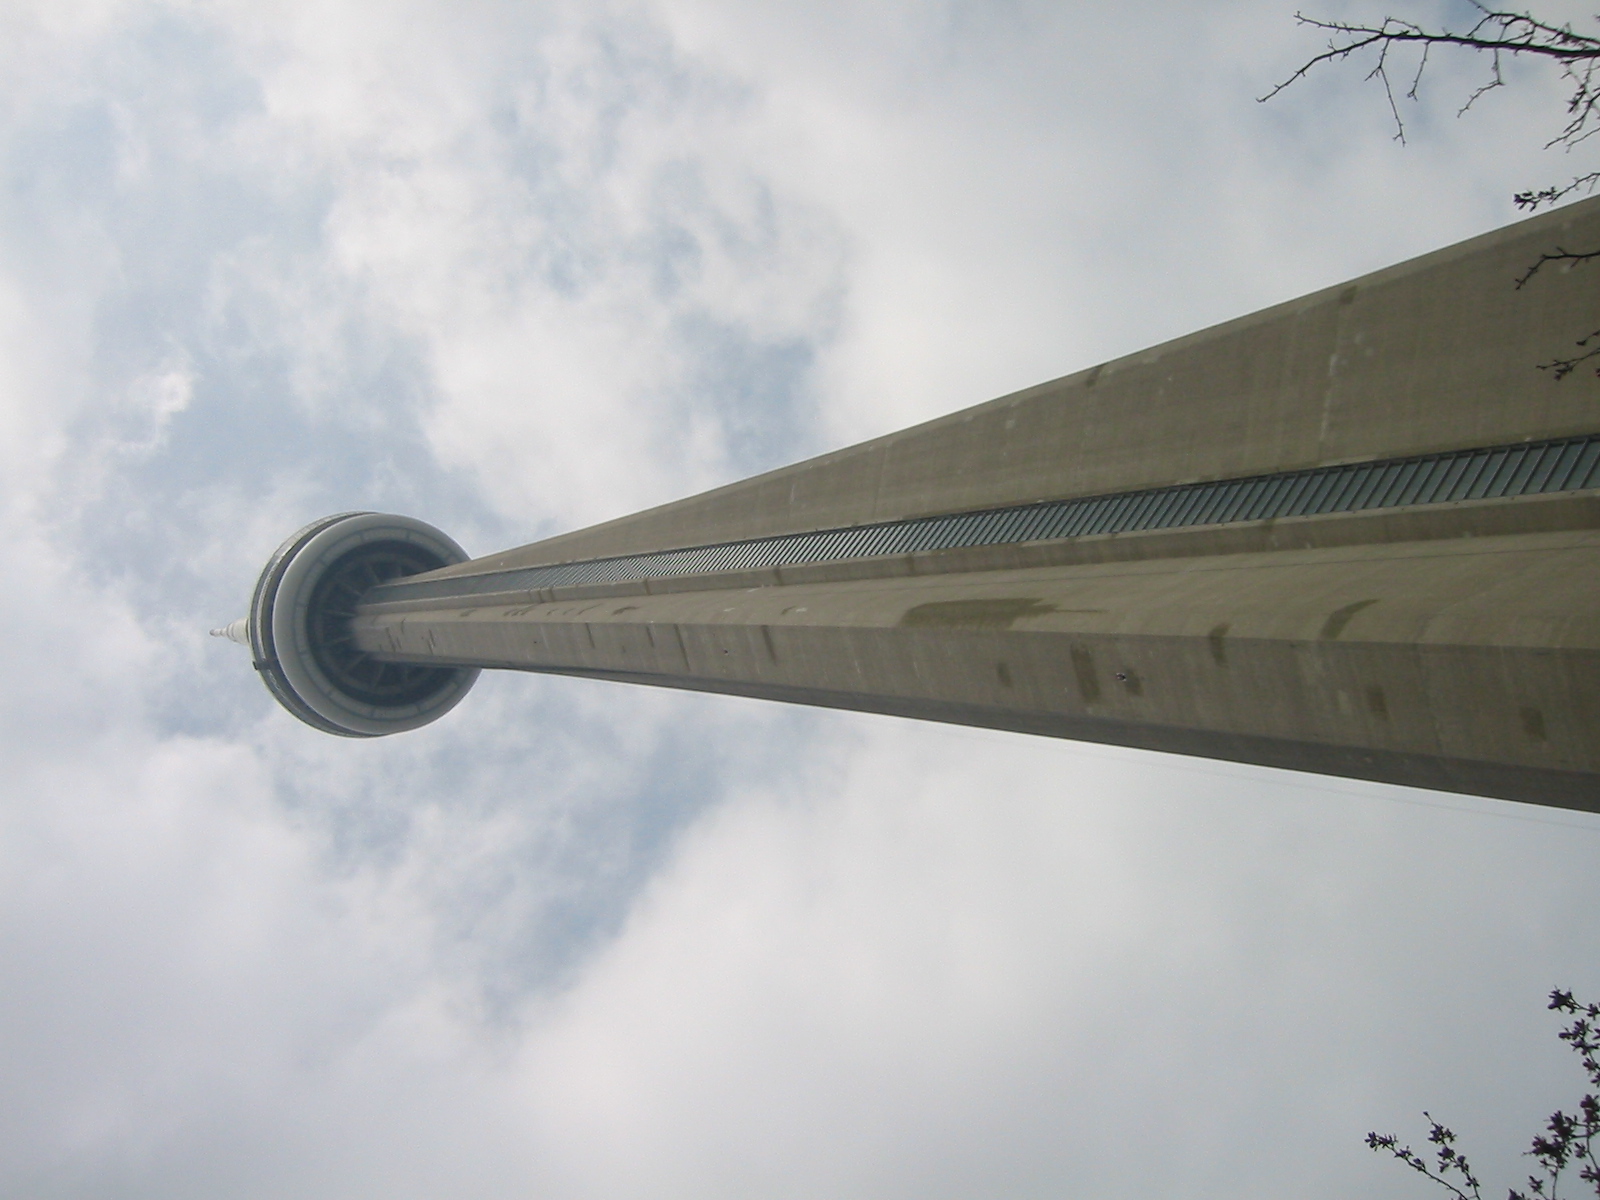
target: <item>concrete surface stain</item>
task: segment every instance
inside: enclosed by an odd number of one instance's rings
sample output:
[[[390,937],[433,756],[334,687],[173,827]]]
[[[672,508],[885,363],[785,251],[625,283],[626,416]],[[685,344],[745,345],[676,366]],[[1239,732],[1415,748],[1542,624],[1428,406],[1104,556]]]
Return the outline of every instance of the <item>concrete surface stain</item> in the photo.
[[[1058,612],[1057,606],[1032,598],[997,598],[934,602],[917,605],[906,611],[898,623],[902,628],[951,628],[1010,629],[1018,619]]]
[[[1070,653],[1074,672],[1080,693],[1085,703],[1090,704],[1097,702],[1101,696],[1101,690],[1092,653],[1087,647],[1080,644],[1073,646]]]
[[[1547,736],[1544,716],[1541,709],[1529,706],[1521,708],[1520,713],[1522,728],[1525,735],[1531,740],[1541,743],[1547,741]]]
[[[1351,603],[1336,610],[1327,618],[1319,635],[1319,640],[1337,640],[1356,614],[1379,602],[1376,598]]]
[[[1210,653],[1217,666],[1224,667],[1228,666],[1227,648],[1225,640],[1230,628],[1230,622],[1221,622],[1212,628],[1207,636]]]

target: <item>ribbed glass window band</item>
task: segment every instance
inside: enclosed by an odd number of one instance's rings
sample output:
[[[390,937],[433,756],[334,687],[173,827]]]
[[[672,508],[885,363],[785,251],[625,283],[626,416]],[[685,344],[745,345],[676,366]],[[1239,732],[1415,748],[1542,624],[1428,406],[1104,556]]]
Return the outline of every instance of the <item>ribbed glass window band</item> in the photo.
[[[401,580],[378,589],[384,601],[424,599],[800,565],[947,549],[1050,540],[1100,534],[1175,528],[1581,490],[1600,485],[1600,434],[1589,436],[1328,467],[1240,479],[1198,483],[823,531],[409,583]]]

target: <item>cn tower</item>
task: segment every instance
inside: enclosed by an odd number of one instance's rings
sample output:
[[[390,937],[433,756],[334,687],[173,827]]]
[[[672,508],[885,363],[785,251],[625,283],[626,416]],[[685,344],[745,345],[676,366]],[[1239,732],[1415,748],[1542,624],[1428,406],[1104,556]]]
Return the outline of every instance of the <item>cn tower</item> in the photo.
[[[1549,368],[1600,322],[1600,263],[1547,263],[1519,287],[1516,281],[1553,248],[1600,247],[1598,197],[1270,309],[897,433],[598,526],[473,560],[440,531],[410,518],[351,512],[318,520],[283,543],[260,575],[247,617],[215,632],[248,645],[266,686],[294,716],[328,733],[364,738],[416,728],[454,708],[483,668],[526,670],[708,691],[983,726],[1600,812],[1600,383],[1587,364],[1561,378]]]

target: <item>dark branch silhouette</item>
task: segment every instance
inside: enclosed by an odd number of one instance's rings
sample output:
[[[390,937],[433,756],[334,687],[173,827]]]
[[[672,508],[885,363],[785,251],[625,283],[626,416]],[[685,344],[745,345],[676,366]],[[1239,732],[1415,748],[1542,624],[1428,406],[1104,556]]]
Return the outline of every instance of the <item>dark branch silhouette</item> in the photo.
[[[1373,49],[1377,59],[1367,78],[1381,81],[1395,120],[1398,140],[1405,141],[1405,131],[1389,72],[1389,56],[1399,47],[1418,46],[1420,55],[1405,97],[1415,101],[1430,52],[1437,47],[1459,48],[1490,55],[1490,78],[1470,94],[1457,113],[1464,114],[1486,93],[1506,85],[1501,71],[1504,57],[1526,56],[1556,63],[1573,89],[1566,105],[1566,124],[1545,146],[1574,148],[1600,130],[1600,37],[1578,33],[1569,25],[1556,25],[1524,12],[1491,10],[1475,4],[1481,15],[1474,25],[1462,31],[1442,29],[1435,32],[1402,18],[1388,17],[1375,26],[1317,19],[1296,13],[1298,23],[1330,33],[1327,49],[1308,60],[1259,100],[1267,102],[1322,63],[1345,59]],[[1526,193],[1528,208],[1594,183],[1600,173],[1593,173],[1568,184]]]
[[[1473,1174],[1466,1158],[1454,1149],[1456,1135],[1425,1111],[1423,1115],[1430,1120],[1429,1142],[1437,1146],[1434,1165],[1430,1166],[1426,1158],[1406,1146],[1400,1145],[1395,1135],[1380,1135],[1370,1131],[1365,1142],[1372,1150],[1388,1150],[1395,1158],[1448,1190],[1459,1200],[1481,1200],[1480,1182]],[[1470,1192],[1465,1191],[1451,1179],[1457,1175]]]
[[[1416,61],[1404,99],[1418,102],[1421,80],[1435,49],[1463,50],[1489,56],[1489,76],[1467,96],[1456,115],[1464,115],[1488,92],[1507,86],[1501,67],[1507,58],[1525,57],[1554,64],[1571,90],[1564,107],[1564,124],[1544,145],[1570,152],[1600,132],[1600,37],[1577,32],[1572,26],[1545,21],[1528,12],[1490,9],[1474,1],[1479,17],[1469,28],[1432,30],[1407,19],[1390,16],[1377,25],[1315,19],[1296,12],[1297,22],[1328,34],[1327,48],[1309,59],[1259,99],[1269,101],[1323,63],[1341,61],[1370,52],[1376,60],[1365,78],[1381,83],[1396,129],[1396,138],[1404,144],[1407,132],[1390,72],[1392,54],[1416,48]],[[1569,182],[1518,192],[1512,197],[1516,206],[1531,212],[1581,191],[1593,191],[1600,183],[1600,169],[1574,176]],[[1580,353],[1537,365],[1559,381],[1583,364],[1600,357],[1599,328],[1575,343]],[[1600,250],[1571,251],[1561,248],[1543,255],[1515,283],[1520,290],[1549,262],[1562,262],[1574,266],[1600,258]]]
[[[1558,1189],[1564,1173],[1577,1166],[1579,1180],[1600,1197],[1600,1164],[1596,1157],[1596,1141],[1600,1134],[1600,1100],[1593,1091],[1584,1094],[1574,1115],[1559,1110],[1548,1118],[1545,1133],[1534,1137],[1526,1154],[1537,1162],[1539,1173],[1527,1177],[1527,1191],[1508,1189],[1508,1200],[1560,1200]],[[1458,1200],[1482,1200],[1481,1185],[1464,1156],[1455,1149],[1456,1134],[1425,1112],[1430,1124],[1429,1143],[1437,1147],[1431,1162],[1391,1134],[1368,1133],[1366,1143],[1372,1150],[1389,1152],[1394,1158],[1446,1189]],[[1600,1092],[1600,1005],[1578,1003],[1570,991],[1558,988],[1551,993],[1548,1008],[1575,1018],[1559,1035],[1579,1057],[1591,1087]]]

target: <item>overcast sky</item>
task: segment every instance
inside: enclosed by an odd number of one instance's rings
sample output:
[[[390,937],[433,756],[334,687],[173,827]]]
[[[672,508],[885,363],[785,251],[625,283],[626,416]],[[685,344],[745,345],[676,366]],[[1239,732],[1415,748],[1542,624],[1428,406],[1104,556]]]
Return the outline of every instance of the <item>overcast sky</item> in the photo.
[[[0,672],[0,1195],[36,1198],[851,1198],[1424,1196],[1426,1184],[1362,1147],[1369,1128],[1423,1137],[1423,1107],[1458,1127],[1483,1175],[1515,1181],[1529,1136],[1582,1085],[1542,1000],[1555,984],[1600,996],[1600,818],[1104,747],[572,680],[497,675],[430,729],[363,744],[320,736],[275,707],[239,650],[204,633],[243,612],[255,574],[280,539],[311,518],[356,507],[416,514],[483,554],[661,502],[1055,377],[1512,222],[1511,192],[1567,178],[1571,163],[1537,149],[1561,116],[1554,76],[1522,71],[1462,122],[1452,115],[1477,77],[1440,59],[1400,147],[1380,94],[1352,68],[1315,77],[1266,106],[1254,100],[1319,45],[1282,0],[1119,5],[1019,0],[213,3],[0,2]],[[1383,13],[1333,0],[1316,13]]]

